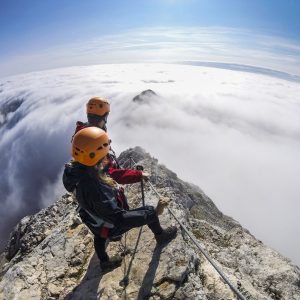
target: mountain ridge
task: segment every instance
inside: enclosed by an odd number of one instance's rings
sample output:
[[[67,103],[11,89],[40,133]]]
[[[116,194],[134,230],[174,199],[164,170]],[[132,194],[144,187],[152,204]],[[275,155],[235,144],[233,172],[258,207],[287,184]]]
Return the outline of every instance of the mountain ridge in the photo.
[[[52,205],[36,214],[22,219],[11,234],[5,253],[6,259],[2,259],[1,266],[0,299],[154,299],[235,299],[231,290],[224,283],[183,232],[178,233],[176,239],[164,247],[157,246],[152,233],[144,226],[139,248],[129,278],[129,284],[126,290],[118,284],[124,276],[124,267],[129,264],[130,257],[125,248],[133,249],[136,240],[138,229],[133,229],[119,242],[111,242],[108,247],[108,254],[124,253],[124,260],[122,266],[106,274],[101,274],[101,270],[93,249],[92,236],[76,214],[76,200],[69,192]],[[124,151],[119,157],[119,162],[124,167],[130,167],[130,156],[151,174],[150,178],[161,195],[170,196],[174,200],[170,206],[178,218],[193,234],[226,275],[244,294],[246,299],[300,299],[300,269],[289,260],[260,242],[237,222],[221,212],[199,187],[181,180],[176,175],[139,147]],[[131,208],[140,205],[140,184],[129,186],[127,193]],[[146,183],[145,193],[147,205],[156,205],[157,198]],[[160,218],[162,226],[178,225],[172,216],[166,212]]]

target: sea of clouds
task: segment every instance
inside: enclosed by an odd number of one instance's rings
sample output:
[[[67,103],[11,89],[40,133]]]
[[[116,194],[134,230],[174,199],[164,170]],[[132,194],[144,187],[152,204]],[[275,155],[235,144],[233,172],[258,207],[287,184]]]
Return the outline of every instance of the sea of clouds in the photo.
[[[140,145],[183,179],[197,184],[216,204],[222,212],[233,217],[260,239],[290,258],[299,265],[300,242],[298,238],[300,224],[298,216],[300,187],[298,183],[300,176],[300,83],[260,74],[200,66],[165,64],[112,64],[59,69],[0,79],[0,108],[7,107],[7,103],[18,100],[22,103],[16,111],[0,116],[0,167],[1,171],[0,190],[0,239],[3,246],[13,225],[23,216],[34,213],[51,203],[64,192],[61,181],[61,175],[64,165],[70,158],[70,141],[77,120],[85,121],[85,104],[90,97],[98,95],[107,97],[111,103],[111,112],[108,122],[108,129],[114,149],[118,154],[129,147]],[[159,95],[142,104],[133,102],[132,98],[146,89],[151,89]]]

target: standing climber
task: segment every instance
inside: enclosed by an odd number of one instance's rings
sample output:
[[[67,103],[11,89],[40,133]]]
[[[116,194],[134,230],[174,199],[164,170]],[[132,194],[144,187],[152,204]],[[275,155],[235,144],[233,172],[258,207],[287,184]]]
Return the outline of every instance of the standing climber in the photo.
[[[87,102],[86,106],[86,110],[88,122],[84,123],[77,120],[75,132],[72,138],[72,141],[76,133],[84,128],[90,127],[92,126],[100,128],[107,132],[106,124],[108,116],[110,112],[110,105],[107,99],[100,97],[93,97]],[[121,169],[118,162],[114,152],[110,145],[109,151],[103,161],[104,170],[119,184],[131,184],[139,182],[143,179],[147,180],[149,175],[147,172],[143,172],[138,170],[125,169]]]
[[[75,134],[80,130],[87,127],[92,126],[94,126],[102,129],[105,131],[107,131],[106,125],[108,116],[110,111],[110,106],[109,101],[102,97],[93,97],[87,102],[86,106],[86,110],[88,122],[85,123],[77,120],[76,125]]]
[[[160,199],[156,208],[149,206],[126,210],[115,186],[114,180],[105,173],[103,171],[101,162],[106,156],[109,150],[109,138],[106,132],[96,127],[88,127],[81,130],[75,134],[72,145],[72,156],[75,159],[65,166],[63,181],[65,188],[70,192],[75,192],[79,206],[84,209],[80,215],[83,221],[89,228],[94,235],[94,242],[95,250],[100,261],[102,271],[107,271],[120,265],[122,259],[119,255],[109,258],[105,248],[107,240],[112,237],[124,233],[133,228],[142,226],[147,224],[154,234],[157,243],[161,243],[169,241],[176,236],[177,228],[174,226],[163,230],[159,221],[158,216],[168,204],[165,198]]]
[[[110,105],[107,99],[106,99],[102,97],[93,97],[87,102],[86,107],[86,111],[88,122],[84,123],[85,122],[77,121],[76,123],[76,127],[75,132],[72,138],[72,141],[74,136],[79,130],[80,130],[84,128],[92,126],[100,128],[104,130],[104,131],[108,131],[106,125],[108,116],[110,112]],[[116,168],[120,168],[114,151],[113,151],[111,147],[110,146],[110,150],[107,156],[107,158],[109,161],[112,167]]]

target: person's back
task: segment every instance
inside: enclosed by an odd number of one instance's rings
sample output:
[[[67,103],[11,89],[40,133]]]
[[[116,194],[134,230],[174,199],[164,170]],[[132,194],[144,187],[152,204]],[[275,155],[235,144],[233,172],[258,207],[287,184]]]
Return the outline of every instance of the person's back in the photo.
[[[76,198],[80,207],[110,222],[116,222],[116,216],[122,209],[122,204],[119,204],[119,201],[116,201],[116,191],[110,186],[102,182],[98,176],[97,171],[93,168],[85,166],[75,161],[73,161],[68,164],[66,164],[63,176],[63,182],[66,189],[70,192],[76,191]]]

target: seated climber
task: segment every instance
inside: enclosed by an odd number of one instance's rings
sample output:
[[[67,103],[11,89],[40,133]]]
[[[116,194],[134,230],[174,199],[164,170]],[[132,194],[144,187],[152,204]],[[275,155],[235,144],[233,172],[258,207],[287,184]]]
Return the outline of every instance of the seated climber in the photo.
[[[162,229],[157,215],[162,213],[164,208],[168,205],[169,199],[164,197],[160,199],[156,208],[149,206],[126,210],[124,206],[124,200],[121,199],[116,188],[113,179],[103,172],[101,162],[106,156],[109,150],[109,138],[105,131],[96,127],[89,127],[81,130],[75,134],[72,145],[72,155],[74,160],[65,166],[63,177],[63,182],[66,189],[70,192],[74,192],[80,207],[84,208],[84,214],[80,214],[83,221],[89,228],[94,235],[94,244],[95,250],[100,261],[102,271],[106,271],[111,269],[120,265],[122,259],[119,255],[109,258],[105,248],[108,239],[126,232],[133,228],[147,225],[154,234],[155,238],[158,243],[168,242],[176,236],[177,229],[175,226]]]

